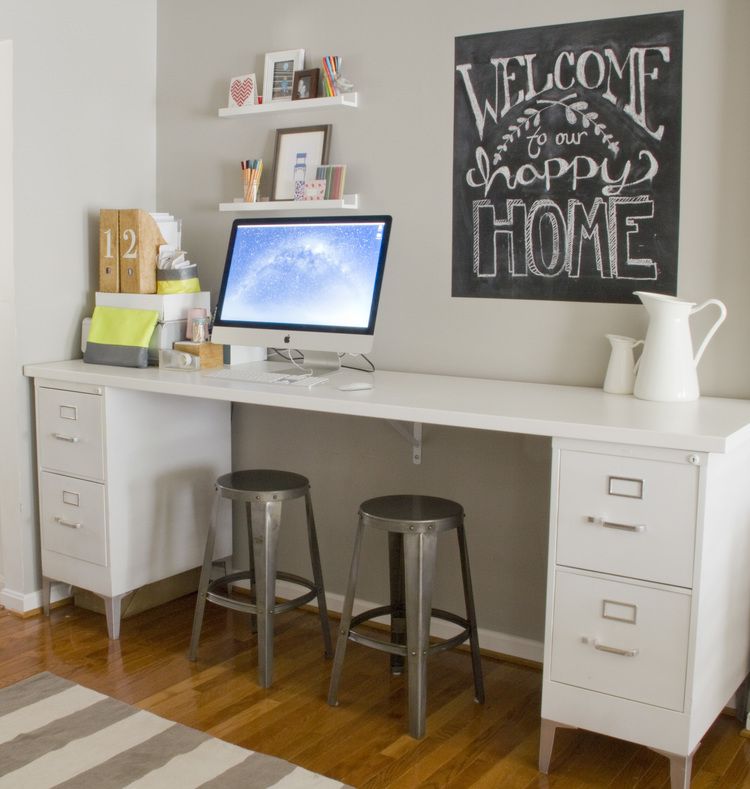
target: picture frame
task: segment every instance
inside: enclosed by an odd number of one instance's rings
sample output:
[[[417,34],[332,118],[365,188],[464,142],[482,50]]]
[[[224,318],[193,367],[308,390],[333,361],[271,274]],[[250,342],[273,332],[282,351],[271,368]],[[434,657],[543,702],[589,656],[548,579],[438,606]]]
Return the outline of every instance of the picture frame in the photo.
[[[295,71],[304,70],[304,49],[295,49],[266,53],[265,60],[263,90],[263,103],[278,101],[289,101],[292,97],[293,76]]]
[[[229,88],[228,102],[227,106],[230,108],[242,108],[250,105],[254,105],[257,101],[257,82],[255,73],[231,77]]]
[[[271,200],[292,200],[294,196],[294,169],[298,152],[306,155],[307,180],[313,180],[318,166],[328,163],[331,131],[331,124],[313,126],[276,129]]]
[[[292,100],[304,100],[318,97],[318,89],[320,68],[314,68],[312,69],[295,71],[293,76],[292,95]]]

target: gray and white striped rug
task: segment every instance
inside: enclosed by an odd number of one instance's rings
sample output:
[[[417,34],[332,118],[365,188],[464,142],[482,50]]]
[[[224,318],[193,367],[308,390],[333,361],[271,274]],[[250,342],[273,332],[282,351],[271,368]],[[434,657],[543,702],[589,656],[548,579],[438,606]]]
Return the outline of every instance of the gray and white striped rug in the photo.
[[[335,789],[342,784],[279,759],[247,750],[116,700],[49,673],[41,673],[0,691],[0,789],[46,789],[51,786],[72,789],[158,789],[203,787],[213,789]]]

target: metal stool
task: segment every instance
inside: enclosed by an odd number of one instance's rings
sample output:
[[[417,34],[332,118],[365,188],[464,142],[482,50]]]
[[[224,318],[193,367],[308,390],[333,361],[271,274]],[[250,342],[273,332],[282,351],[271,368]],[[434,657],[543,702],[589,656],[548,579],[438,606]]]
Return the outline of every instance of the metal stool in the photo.
[[[392,673],[401,673],[405,656],[407,665],[409,734],[416,739],[424,737],[426,713],[426,659],[428,655],[449,649],[465,641],[470,640],[476,702],[485,702],[473,596],[463,521],[463,508],[457,503],[442,498],[410,495],[395,495],[369,499],[360,506],[358,526],[329,689],[328,704],[336,706],[347,641],[351,640],[391,654]],[[352,614],[363,533],[367,525],[388,532],[391,604],[371,609],[352,618]],[[431,609],[433,581],[438,534],[450,530],[457,531],[463,581],[466,618],[438,609]],[[356,632],[354,628],[370,619],[387,614],[391,615],[391,639],[386,641]],[[456,636],[437,644],[429,645],[430,616],[451,622],[463,628]]]
[[[206,601],[231,609],[257,616],[258,657],[258,681],[261,687],[271,687],[273,666],[273,632],[275,615],[298,607],[317,597],[326,658],[332,655],[331,641],[317,539],[308,479],[296,473],[264,469],[232,472],[218,477],[199,585],[188,659],[195,662]],[[224,575],[210,581],[219,504],[221,497],[245,502],[249,545],[249,570]],[[276,572],[276,560],[282,501],[305,497],[309,546],[314,582],[288,573]],[[287,581],[305,587],[310,591],[287,602],[275,603],[275,579]],[[228,586],[242,580],[249,580],[255,595],[255,603],[231,596]]]

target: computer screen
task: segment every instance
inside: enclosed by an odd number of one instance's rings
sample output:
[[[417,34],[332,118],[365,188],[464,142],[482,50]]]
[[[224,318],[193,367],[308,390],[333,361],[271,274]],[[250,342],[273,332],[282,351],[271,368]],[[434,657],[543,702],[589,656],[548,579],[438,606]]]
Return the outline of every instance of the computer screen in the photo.
[[[213,341],[221,343],[285,348],[308,351],[363,353],[371,350],[391,222],[391,216],[339,216],[318,218],[245,218],[235,220],[232,227],[214,324]]]

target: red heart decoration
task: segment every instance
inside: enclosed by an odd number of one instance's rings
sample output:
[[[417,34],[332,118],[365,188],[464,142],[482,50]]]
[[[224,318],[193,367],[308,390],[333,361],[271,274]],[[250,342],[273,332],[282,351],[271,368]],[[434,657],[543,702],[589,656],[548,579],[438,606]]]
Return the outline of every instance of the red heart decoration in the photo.
[[[237,79],[233,80],[230,86],[230,94],[235,103],[239,106],[243,106],[244,104],[251,95],[253,90],[253,81],[249,78],[242,80]]]

